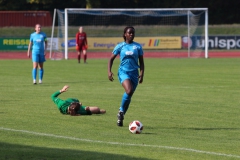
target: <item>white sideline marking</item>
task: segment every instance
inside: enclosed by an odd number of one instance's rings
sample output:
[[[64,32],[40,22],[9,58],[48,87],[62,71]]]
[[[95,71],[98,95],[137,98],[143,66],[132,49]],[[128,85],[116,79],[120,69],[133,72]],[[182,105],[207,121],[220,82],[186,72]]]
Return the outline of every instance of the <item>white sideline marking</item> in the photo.
[[[85,139],[70,137],[64,136],[60,136],[52,134],[41,133],[24,130],[20,130],[12,129],[8,128],[0,127],[0,130],[10,131],[17,132],[25,133],[42,136],[46,136],[50,137],[59,138],[67,139],[81,141],[97,143],[102,143],[116,145],[134,146],[143,147],[161,148],[175,150],[187,151],[192,152],[201,153],[205,154],[221,156],[228,157],[240,158],[240,155],[225,154],[223,153],[211,152],[198,150],[186,148],[173,147],[169,146],[150,145],[144,144],[134,144],[128,143],[112,142],[108,142],[95,140]]]

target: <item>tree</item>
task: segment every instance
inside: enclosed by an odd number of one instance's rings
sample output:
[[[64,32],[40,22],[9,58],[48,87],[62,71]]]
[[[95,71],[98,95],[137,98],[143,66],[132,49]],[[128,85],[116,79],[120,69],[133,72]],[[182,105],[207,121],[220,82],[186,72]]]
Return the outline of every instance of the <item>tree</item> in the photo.
[[[14,0],[0,0],[0,10],[3,11],[16,10],[20,11],[23,10],[27,10],[26,5],[27,5],[27,1],[25,0],[16,0],[18,1]]]
[[[0,0],[0,10],[5,11],[15,11],[32,10],[36,11],[41,10],[54,12],[53,11],[56,7],[57,9],[72,8],[208,8],[209,12],[209,24],[223,24],[240,23],[240,16],[239,12],[240,0],[233,0],[229,1],[223,0],[190,0],[177,0],[179,1],[173,0],[68,0],[64,1],[58,0]]]
[[[86,8],[100,8],[100,4],[101,4],[100,0],[86,0]]]
[[[38,10],[53,11],[55,7],[56,8],[60,9],[69,8],[86,8],[86,0],[70,0],[66,1],[52,0],[0,0],[0,10],[5,11],[18,11],[29,10],[33,10],[37,11]]]

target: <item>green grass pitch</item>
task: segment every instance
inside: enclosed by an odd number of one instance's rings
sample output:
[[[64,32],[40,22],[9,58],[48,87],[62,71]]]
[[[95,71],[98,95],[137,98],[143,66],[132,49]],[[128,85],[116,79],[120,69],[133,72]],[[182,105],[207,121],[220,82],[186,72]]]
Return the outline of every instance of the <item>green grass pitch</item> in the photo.
[[[78,64],[76,60],[47,61],[44,65],[45,72],[42,85],[33,85],[31,76],[32,66],[31,60],[0,60],[0,159],[12,160],[13,159],[36,160],[97,159],[121,160],[125,159],[148,160],[152,159],[177,160],[215,160],[240,159],[240,58],[192,59],[163,59],[145,58],[145,75],[143,84],[139,85],[132,98],[131,104],[125,118],[123,127],[116,126],[118,108],[124,91],[118,81],[117,74],[119,59],[115,59],[112,71],[116,74],[114,82],[109,82],[107,74],[107,59],[89,59],[88,64]],[[106,115],[99,115],[72,117],[65,115],[61,115],[57,108],[50,98],[52,93],[62,88],[66,83],[70,86],[69,91],[62,94],[60,98],[65,99],[70,97],[79,98],[83,105],[96,105],[107,110]],[[143,133],[138,135],[131,134],[128,129],[128,124],[133,120],[140,120],[144,126]]]

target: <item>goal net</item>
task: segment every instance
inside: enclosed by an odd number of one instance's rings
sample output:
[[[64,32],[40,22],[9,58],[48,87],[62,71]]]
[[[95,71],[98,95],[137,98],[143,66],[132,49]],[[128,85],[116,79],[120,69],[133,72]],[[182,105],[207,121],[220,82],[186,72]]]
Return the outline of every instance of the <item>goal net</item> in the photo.
[[[135,41],[141,44],[145,52],[153,53],[166,57],[201,57],[208,58],[208,8],[188,8],[154,9],[84,9],[68,8],[64,10],[55,9],[52,31],[52,38],[55,42],[57,47],[51,49],[50,54],[50,59],[68,59],[73,52],[76,56],[75,45],[76,45],[75,36],[80,26],[82,26],[88,37],[88,49],[94,51],[111,51],[116,45],[118,43],[122,41],[123,29],[127,26],[133,26],[135,29]]]

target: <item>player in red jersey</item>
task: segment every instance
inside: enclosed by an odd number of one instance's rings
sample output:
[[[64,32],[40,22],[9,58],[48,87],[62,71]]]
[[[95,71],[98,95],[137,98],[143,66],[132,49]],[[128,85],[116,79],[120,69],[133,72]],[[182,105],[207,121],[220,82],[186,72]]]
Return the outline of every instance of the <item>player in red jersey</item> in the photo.
[[[83,33],[83,27],[79,27],[79,32],[77,32],[76,37],[76,49],[78,53],[78,63],[80,63],[81,55],[82,52],[84,56],[84,62],[86,65],[87,61],[86,63],[87,57],[87,53],[86,51],[88,47],[87,44],[87,35],[84,31]]]

